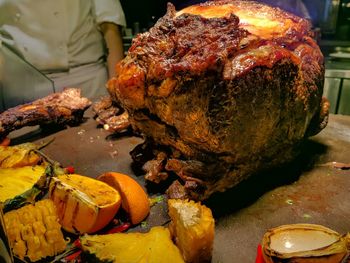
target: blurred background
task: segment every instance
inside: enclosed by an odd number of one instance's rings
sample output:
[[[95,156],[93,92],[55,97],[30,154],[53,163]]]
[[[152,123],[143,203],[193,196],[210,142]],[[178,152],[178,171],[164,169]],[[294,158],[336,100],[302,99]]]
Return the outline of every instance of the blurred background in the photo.
[[[322,39],[342,41],[350,41],[350,0],[258,0],[259,2],[263,2],[273,6],[277,6],[297,15],[306,17],[310,19],[315,29],[321,29]],[[127,33],[136,34],[140,32],[145,31],[150,27],[162,16],[166,13],[167,2],[174,4],[177,10],[185,7],[189,5],[204,2],[203,0],[175,0],[171,1],[159,0],[148,0],[150,1],[134,0],[130,1],[126,0],[121,0],[121,3],[125,12],[128,26]],[[302,9],[306,7],[306,11]]]

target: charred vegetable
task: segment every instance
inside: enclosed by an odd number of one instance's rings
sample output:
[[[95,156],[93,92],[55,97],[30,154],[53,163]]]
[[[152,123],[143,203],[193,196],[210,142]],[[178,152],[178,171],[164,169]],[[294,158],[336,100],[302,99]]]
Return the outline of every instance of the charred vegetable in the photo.
[[[64,251],[66,247],[66,242],[63,237],[54,205],[51,200],[46,199],[38,202],[33,205],[28,205],[16,210],[8,212],[4,216],[4,220],[10,244],[15,255],[22,260],[26,258],[33,262],[40,260],[49,256],[53,256]]]
[[[147,233],[120,233],[104,235],[86,235],[80,238],[83,251],[84,262],[97,262],[130,263],[130,262],[137,263],[145,262],[150,263],[183,263],[184,261],[181,256],[179,249],[172,243],[169,230],[163,227],[154,227]]]

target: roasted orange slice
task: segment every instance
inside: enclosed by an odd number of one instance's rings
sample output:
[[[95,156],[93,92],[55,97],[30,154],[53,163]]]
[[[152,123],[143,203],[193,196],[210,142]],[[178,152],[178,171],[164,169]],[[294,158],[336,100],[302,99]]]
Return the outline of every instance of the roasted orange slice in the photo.
[[[98,177],[97,179],[106,183],[114,188],[119,191],[122,197],[122,208],[129,214],[132,224],[137,224],[146,218],[150,211],[150,205],[147,193],[145,191],[139,183],[131,177],[127,175],[115,172],[107,172]]]
[[[121,197],[117,190],[98,180],[77,174],[71,174],[69,175],[62,175],[52,178],[52,182],[50,184],[49,196],[56,206],[60,223],[65,230],[72,233],[93,233],[103,228],[113,219],[119,208],[121,203]]]

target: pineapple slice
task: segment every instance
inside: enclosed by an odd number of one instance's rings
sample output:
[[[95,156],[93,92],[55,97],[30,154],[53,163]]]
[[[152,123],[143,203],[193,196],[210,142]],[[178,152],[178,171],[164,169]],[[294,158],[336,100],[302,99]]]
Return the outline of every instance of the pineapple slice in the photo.
[[[172,242],[169,230],[164,227],[157,226],[152,228],[148,233],[119,233],[103,235],[85,235],[80,238],[83,251],[83,262],[104,262],[127,263],[175,263],[184,263],[179,250]]]
[[[172,234],[175,238],[175,243],[179,248],[186,262],[190,263],[195,262],[211,262],[215,228],[215,223],[210,209],[205,206],[193,201],[186,200],[168,199],[169,214],[171,221],[169,227]]]
[[[6,212],[20,207],[28,203],[32,203],[40,197],[44,195],[45,192],[48,187],[48,181],[52,174],[50,167],[46,164],[41,164],[43,165],[27,166],[16,168],[0,168],[0,202],[4,202],[4,212]]]
[[[43,153],[36,152],[38,149],[42,147],[32,143],[25,143],[15,146],[0,146],[0,202],[4,203],[4,212],[16,209],[29,203],[34,203],[34,201],[40,199],[46,193],[50,179],[53,175],[62,174],[63,170],[58,163],[48,159]]]
[[[24,143],[19,145],[13,146],[0,146],[0,168],[14,168],[26,166],[31,166],[36,165],[41,161],[41,157],[33,151],[39,148],[38,146],[32,143]]]

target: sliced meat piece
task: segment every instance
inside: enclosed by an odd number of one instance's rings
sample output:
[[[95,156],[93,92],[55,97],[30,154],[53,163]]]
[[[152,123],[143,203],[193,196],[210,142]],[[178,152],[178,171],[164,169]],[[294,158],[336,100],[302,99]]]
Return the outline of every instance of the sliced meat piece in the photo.
[[[107,109],[108,109],[113,106],[113,101],[111,97],[109,96],[105,96],[101,98],[92,105],[92,109],[95,114],[99,114]]]
[[[105,124],[103,126],[105,130],[113,132],[119,132],[127,129],[130,125],[128,112],[124,111],[121,115],[113,116],[105,120]]]
[[[167,157],[165,153],[161,152],[160,152],[155,160],[151,160],[147,162],[143,165],[143,170],[147,172],[145,176],[146,180],[151,181],[155,183],[159,183],[162,181],[166,180],[168,177],[168,173],[164,171],[164,165]]]
[[[169,198],[174,199],[185,199],[189,198],[189,197],[185,188],[178,180],[177,180],[173,182],[167,190],[166,193]]]
[[[123,110],[117,102],[113,101],[111,97],[107,96],[108,97],[103,97],[93,105],[93,110],[95,113],[95,119],[99,124],[103,125],[104,129],[113,132],[120,132],[126,130],[130,125],[128,113]]]
[[[67,124],[71,125],[79,123],[82,121],[85,110],[91,106],[91,100],[81,96],[81,90],[74,88],[68,88],[61,92],[51,94],[41,99],[36,100],[32,102],[17,106],[9,109],[0,114],[0,139],[4,138],[12,131],[27,126],[33,126],[43,124],[49,124],[53,123],[61,125]]]

